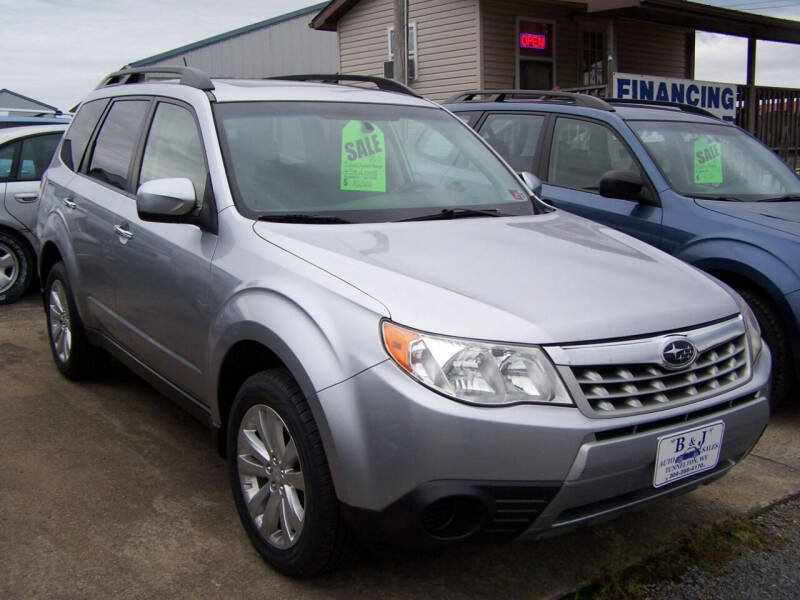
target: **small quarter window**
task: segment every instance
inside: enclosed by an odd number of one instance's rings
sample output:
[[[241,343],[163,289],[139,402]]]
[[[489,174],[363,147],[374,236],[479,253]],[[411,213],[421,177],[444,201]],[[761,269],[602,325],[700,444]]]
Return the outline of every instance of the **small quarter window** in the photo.
[[[169,103],[160,103],[157,108],[147,140],[143,157],[139,184],[155,179],[181,177],[187,177],[193,184],[197,201],[203,201],[208,174],[202,148],[201,139],[192,114],[185,108]]]

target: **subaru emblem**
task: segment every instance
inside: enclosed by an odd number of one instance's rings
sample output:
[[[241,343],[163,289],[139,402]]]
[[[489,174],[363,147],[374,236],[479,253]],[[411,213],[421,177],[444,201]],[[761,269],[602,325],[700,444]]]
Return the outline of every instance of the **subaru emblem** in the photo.
[[[694,344],[687,339],[678,337],[668,339],[662,344],[661,357],[662,366],[668,369],[681,369],[686,367],[692,363],[696,358],[697,352]]]

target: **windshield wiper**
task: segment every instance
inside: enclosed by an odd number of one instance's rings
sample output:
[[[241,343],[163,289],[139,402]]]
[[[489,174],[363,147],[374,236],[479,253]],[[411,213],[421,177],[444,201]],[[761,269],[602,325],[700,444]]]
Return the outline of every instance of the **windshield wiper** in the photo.
[[[707,196],[693,195],[692,197],[699,200],[720,201],[746,202],[747,200],[740,198],[732,196]]]
[[[782,196],[760,200],[760,202],[781,202],[800,201],[800,194],[791,194]]]
[[[488,216],[492,217],[511,216],[501,212],[499,209],[482,209],[460,208],[445,208],[438,212],[399,220],[397,222],[433,220],[444,220],[471,217],[479,217]]]
[[[269,214],[258,216],[258,221],[284,222],[293,223],[309,223],[332,224],[341,224],[352,223],[350,221],[337,217],[314,214],[296,213],[289,213],[285,214]]]

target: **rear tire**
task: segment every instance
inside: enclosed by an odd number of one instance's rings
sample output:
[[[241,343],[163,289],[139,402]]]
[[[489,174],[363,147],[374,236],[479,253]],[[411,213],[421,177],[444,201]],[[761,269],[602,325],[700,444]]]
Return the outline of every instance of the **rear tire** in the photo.
[[[772,354],[772,383],[770,397],[770,403],[774,407],[787,400],[796,383],[794,375],[791,344],[786,334],[785,329],[777,311],[767,297],[759,292],[746,288],[738,288],[738,292],[746,301],[754,313],[762,331],[762,335],[770,349]]]
[[[252,375],[241,387],[233,404],[227,430],[227,453],[230,479],[235,503],[242,523],[252,543],[265,560],[280,572],[295,576],[315,575],[333,569],[347,552],[351,536],[343,520],[319,433],[304,395],[288,372],[281,368]]]
[[[78,380],[86,377],[91,371],[93,351],[87,340],[81,320],[75,305],[71,288],[68,281],[63,263],[59,262],[52,267],[47,276],[44,291],[44,300],[50,349],[57,367],[62,374],[69,379]]]
[[[33,277],[34,259],[32,254],[24,240],[18,236],[8,231],[0,231],[0,304],[7,304],[15,302],[27,291]]]

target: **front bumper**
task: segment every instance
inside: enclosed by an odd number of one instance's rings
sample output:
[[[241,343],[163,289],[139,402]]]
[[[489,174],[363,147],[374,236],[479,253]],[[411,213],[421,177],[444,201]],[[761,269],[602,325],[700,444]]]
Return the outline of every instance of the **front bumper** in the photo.
[[[722,475],[746,455],[757,442],[769,419],[768,390],[771,358],[766,346],[753,367],[749,382],[724,394],[675,408],[617,418],[591,419],[575,408],[527,405],[496,408],[468,406],[444,397],[416,383],[389,360],[317,394],[326,418],[325,444],[337,494],[354,526],[365,536],[396,541],[421,542],[461,538],[480,533],[534,537],[606,517],[657,498],[685,492]],[[717,468],[657,489],[652,486],[657,438],[721,419],[726,427]]]

